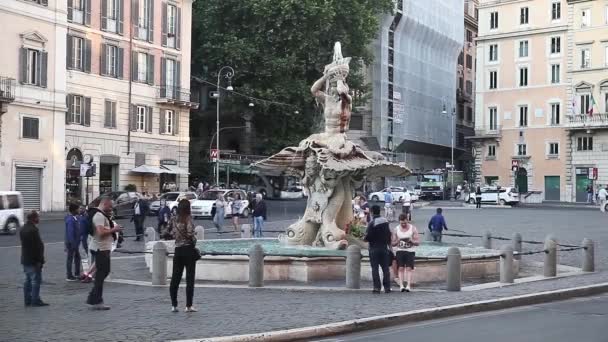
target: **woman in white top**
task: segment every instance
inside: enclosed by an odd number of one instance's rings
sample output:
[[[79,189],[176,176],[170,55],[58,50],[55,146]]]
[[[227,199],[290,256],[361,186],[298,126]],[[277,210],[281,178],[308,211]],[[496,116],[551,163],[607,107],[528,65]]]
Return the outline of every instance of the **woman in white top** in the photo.
[[[420,243],[420,237],[417,228],[409,222],[405,214],[401,214],[399,218],[400,223],[392,234],[392,243],[398,268],[399,283],[401,292],[408,292],[411,290],[415,258],[415,249]],[[404,288],[404,281],[406,285]]]
[[[217,200],[216,198],[215,205],[215,214],[213,218],[213,221],[219,233],[220,230],[221,232],[224,222],[224,216],[226,203],[222,193],[218,193]]]
[[[231,203],[231,210],[232,220],[235,230],[235,231],[239,232],[240,231],[239,222],[239,218],[242,204],[240,195],[239,194],[235,194],[235,196]]]

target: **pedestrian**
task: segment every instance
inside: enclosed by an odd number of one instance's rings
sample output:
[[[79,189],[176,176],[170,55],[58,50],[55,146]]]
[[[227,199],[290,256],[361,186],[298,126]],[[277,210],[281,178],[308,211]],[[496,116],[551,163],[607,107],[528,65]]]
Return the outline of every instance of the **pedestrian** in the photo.
[[[81,234],[80,222],[78,217],[79,211],[79,207],[77,204],[71,203],[68,208],[69,213],[65,218],[65,229],[64,246],[66,254],[66,281],[73,282],[71,281],[76,281],[80,278],[81,262],[81,258],[79,248],[80,248]],[[72,265],[74,268],[74,273],[72,273]]]
[[[266,204],[263,198],[262,194],[258,193],[256,196],[256,201],[253,213],[254,225],[254,237],[260,238],[263,237],[263,225],[267,218],[267,211]]]
[[[405,190],[402,199],[402,214],[406,215],[406,216],[410,222],[411,220],[411,195],[409,191],[410,190]]]
[[[458,184],[456,190],[455,199],[459,199],[461,195],[462,189],[462,185],[460,184]]]
[[[85,206],[80,205],[80,212],[78,218],[80,227],[81,239],[81,243],[86,256],[88,257],[88,267],[84,267],[81,274],[80,281],[84,283],[88,283],[92,282],[95,271],[95,258],[96,248],[93,239],[89,234],[89,227],[90,221]]]
[[[606,187],[600,189],[598,195],[600,207],[601,212],[605,212],[606,208],[606,204],[608,196],[608,185],[606,185]]]
[[[171,216],[171,211],[166,203],[166,199],[160,199],[160,209],[158,213],[158,223],[157,228],[160,239],[170,239],[169,224]]]
[[[442,242],[442,233],[443,229],[448,230],[448,228],[444,218],[442,214],[442,208],[437,208],[436,213],[431,219],[428,224],[428,228],[431,233],[434,242]]]
[[[400,290],[402,292],[410,292],[413,282],[413,277],[415,258],[415,249],[420,243],[420,237],[417,228],[409,222],[406,215],[401,214],[399,218],[400,223],[397,227],[392,237],[392,244],[394,247],[398,270],[398,274]]]
[[[215,212],[213,217],[213,221],[215,225],[218,232],[220,232],[222,229],[224,222],[225,210],[226,202],[222,193],[218,192],[216,201],[215,202]]]
[[[21,263],[23,266],[25,276],[24,287],[24,304],[26,307],[31,306],[35,307],[48,306],[49,304],[41,300],[40,295],[40,288],[42,280],[42,268],[45,263],[44,252],[44,245],[41,239],[37,225],[39,224],[39,214],[35,211],[30,211],[27,216],[27,222],[20,231],[21,249]]]
[[[139,241],[143,240],[144,228],[144,224],[145,220],[148,210],[148,205],[146,200],[138,197],[135,203],[134,208],[134,212],[132,217],[131,222],[134,222],[136,234],[136,238],[135,241]]]
[[[477,186],[476,189],[475,194],[476,208],[479,209],[481,208],[481,204],[482,194],[480,186]]]
[[[242,205],[241,196],[237,193],[233,199],[230,206],[231,210],[232,220],[236,233],[240,231],[239,220],[240,213]]]
[[[365,220],[366,224],[369,224],[370,220],[371,222],[370,208],[369,204],[364,196],[360,196],[359,203],[360,208],[364,214],[365,216]]]
[[[172,307],[171,312],[178,312],[177,308],[178,304],[177,297],[179,285],[185,268],[186,272],[186,312],[196,312],[197,310],[193,308],[193,301],[196,261],[200,258],[200,254],[196,248],[196,244],[195,229],[192,218],[190,201],[186,199],[182,199],[178,204],[177,211],[177,216],[171,217],[169,225],[170,225],[172,234],[175,240],[175,247],[170,288],[170,295]]]
[[[594,202],[594,191],[593,187],[591,183],[590,182],[587,186],[586,190],[587,194],[587,203],[589,204],[593,204]]]
[[[114,224],[109,214],[112,212],[112,200],[108,197],[103,197],[100,201],[99,207],[90,209],[88,216],[90,214],[93,233],[94,246],[96,249],[95,257],[96,273],[93,287],[88,296],[87,303],[95,310],[109,310],[111,307],[104,305],[103,294],[103,288],[104,282],[110,271],[110,254],[114,239],[119,237],[114,235],[122,231],[122,227]]]
[[[379,268],[382,268],[383,278],[382,283],[385,293],[391,293],[390,282],[390,274],[389,267],[392,262],[389,251],[392,236],[388,221],[384,218],[380,216],[381,208],[377,205],[373,205],[371,211],[373,216],[371,222],[368,224],[364,240],[369,243],[369,257],[372,270],[373,286],[373,293],[380,293],[381,287],[379,272]]]

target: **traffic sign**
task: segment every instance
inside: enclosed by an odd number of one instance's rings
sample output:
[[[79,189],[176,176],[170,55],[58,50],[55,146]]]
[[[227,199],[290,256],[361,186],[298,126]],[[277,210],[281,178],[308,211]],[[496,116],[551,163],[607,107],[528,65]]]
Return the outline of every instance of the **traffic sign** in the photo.
[[[597,180],[598,178],[598,168],[592,167],[591,166],[588,170],[588,179],[591,180]]]
[[[219,151],[216,149],[212,149],[210,153],[210,158],[212,162],[217,162],[219,154]]]
[[[517,172],[519,168],[519,161],[517,160],[512,160],[512,165],[511,169],[513,172]]]

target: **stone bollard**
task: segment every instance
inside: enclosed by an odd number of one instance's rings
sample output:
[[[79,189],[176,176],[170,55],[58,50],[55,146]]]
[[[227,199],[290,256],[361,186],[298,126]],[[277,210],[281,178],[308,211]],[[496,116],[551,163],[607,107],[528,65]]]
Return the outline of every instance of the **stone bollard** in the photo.
[[[198,241],[204,240],[204,227],[202,226],[196,226],[195,229],[195,236]]]
[[[155,243],[153,247],[152,266],[152,285],[166,285],[167,281],[167,260],[168,262],[167,249],[165,243],[159,241]]]
[[[153,227],[147,227],[144,235],[144,239],[145,243],[153,241],[158,241],[158,235],[156,231]]]
[[[501,248],[500,267],[500,283],[514,283],[514,279],[515,277],[513,268],[514,264],[513,247],[509,245],[506,245]]]
[[[459,248],[455,247],[449,247],[447,254],[447,291],[461,291],[461,255]]]
[[[485,249],[492,249],[492,242],[491,238],[492,236],[491,232],[487,231],[486,231],[483,236],[482,239],[482,244]]]
[[[360,247],[356,245],[352,245],[347,248],[346,255],[346,287],[350,289],[360,289],[361,271],[361,262],[362,256]]]
[[[513,251],[520,253],[522,252],[522,237],[520,233],[514,233],[513,236],[512,240],[513,242]],[[519,260],[521,259],[521,255],[517,254],[513,257],[517,260]]]
[[[582,255],[583,259],[582,264],[582,272],[594,272],[595,269],[594,264],[594,243],[592,239],[585,238],[582,242],[582,246],[585,247],[582,251]]]
[[[249,287],[263,287],[264,277],[264,250],[260,244],[254,244],[249,251]]]
[[[555,277],[557,274],[557,241],[553,237],[549,235],[545,241],[544,247],[545,251],[543,271],[543,275],[546,277]]]
[[[242,224],[241,227],[241,238],[243,239],[247,239],[251,238],[251,229],[252,229],[250,224]]]

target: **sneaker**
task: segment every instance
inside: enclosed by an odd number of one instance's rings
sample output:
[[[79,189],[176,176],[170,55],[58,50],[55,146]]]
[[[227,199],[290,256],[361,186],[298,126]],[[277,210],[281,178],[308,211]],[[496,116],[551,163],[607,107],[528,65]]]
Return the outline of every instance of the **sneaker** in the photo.
[[[409,286],[405,287],[405,291],[408,292],[412,291],[411,290],[411,287],[408,285]]]
[[[387,294],[392,292],[391,289],[385,289],[384,292],[387,293]]]
[[[380,293],[380,290],[378,289],[373,289],[373,291],[371,292],[376,293]]]
[[[406,290],[406,288],[402,286],[401,285],[400,290],[401,292],[405,292]]]
[[[40,301],[31,304],[32,307],[38,307],[49,306],[49,304],[42,301],[42,300],[38,300]]]
[[[185,312],[197,312],[199,311],[194,308],[192,307],[187,307],[185,310]]]
[[[69,282],[74,282],[78,280],[77,278],[73,276],[70,276],[66,278],[66,281]]]
[[[174,306],[172,306],[171,311],[171,312],[175,313],[179,312],[178,308]]]

